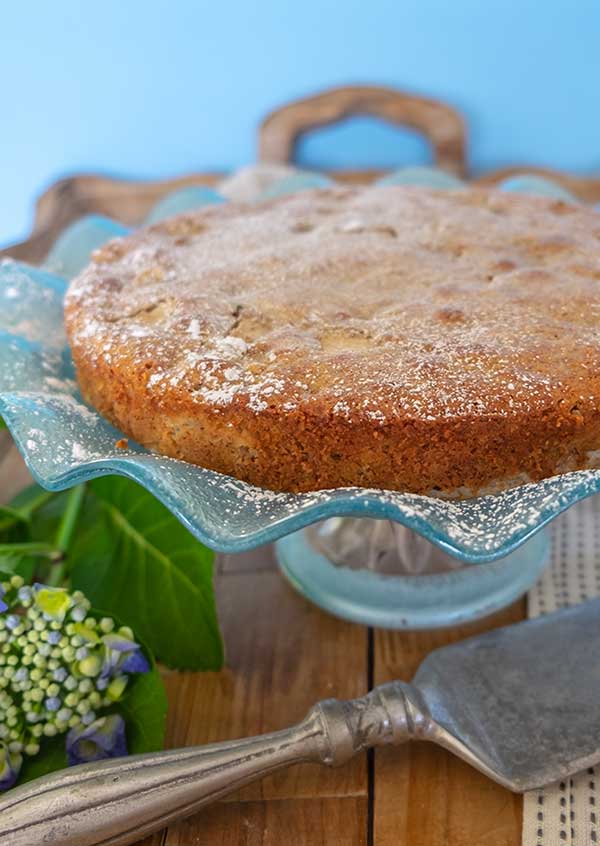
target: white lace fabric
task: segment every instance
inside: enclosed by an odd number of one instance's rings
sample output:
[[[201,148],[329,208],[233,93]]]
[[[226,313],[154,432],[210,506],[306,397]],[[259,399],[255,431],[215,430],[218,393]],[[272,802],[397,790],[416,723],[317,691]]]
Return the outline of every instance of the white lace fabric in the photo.
[[[535,617],[600,595],[600,497],[594,496],[572,507],[551,524],[552,542],[552,560],[542,577],[530,592],[528,598],[528,617]],[[564,782],[525,794],[522,846],[596,846],[600,841],[598,818],[600,811],[600,766],[583,772]],[[591,660],[599,658],[591,652]]]

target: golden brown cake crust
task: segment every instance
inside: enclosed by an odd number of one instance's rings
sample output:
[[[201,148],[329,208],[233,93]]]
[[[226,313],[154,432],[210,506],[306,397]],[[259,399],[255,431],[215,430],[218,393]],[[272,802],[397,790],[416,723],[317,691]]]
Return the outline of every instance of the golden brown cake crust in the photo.
[[[590,464],[589,452],[600,448],[600,220],[594,211],[560,201],[478,189],[446,191],[390,186],[311,191],[252,206],[225,204],[178,217],[105,245],[71,286],[66,301],[67,327],[83,396],[120,429],[147,447],[272,489],[297,491],[353,485],[420,492],[460,490],[471,492],[521,479],[537,479]]]

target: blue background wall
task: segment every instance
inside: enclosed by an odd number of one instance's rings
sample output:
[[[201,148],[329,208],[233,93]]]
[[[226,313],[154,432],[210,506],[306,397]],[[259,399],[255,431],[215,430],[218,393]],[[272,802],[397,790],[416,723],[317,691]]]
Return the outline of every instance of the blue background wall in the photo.
[[[30,224],[33,199],[52,179],[73,171],[94,170],[139,177],[157,177],[195,169],[230,169],[255,158],[255,126],[264,113],[283,102],[330,85],[355,81],[389,84],[445,99],[463,110],[471,130],[470,161],[475,171],[514,162],[533,162],[582,171],[600,169],[600,0],[305,0],[301,2],[195,2],[188,0],[105,0],[100,4],[70,0],[0,0],[0,76],[2,115],[0,126],[0,244],[24,235]],[[428,161],[427,147],[414,137],[359,119],[349,125],[323,132],[302,144],[301,161],[312,166],[387,166]]]

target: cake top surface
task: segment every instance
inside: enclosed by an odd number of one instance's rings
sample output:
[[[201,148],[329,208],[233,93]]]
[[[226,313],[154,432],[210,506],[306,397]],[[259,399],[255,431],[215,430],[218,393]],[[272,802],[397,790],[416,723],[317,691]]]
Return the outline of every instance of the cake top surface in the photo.
[[[339,187],[309,191],[254,205],[223,204],[176,217],[104,245],[69,290],[66,307],[71,342],[117,367],[129,367],[158,401],[180,407],[198,404],[218,411],[231,404],[242,405],[259,414],[275,406],[282,414],[310,408],[320,413],[382,424],[398,416],[423,420],[521,414],[565,401],[570,406],[600,402],[591,389],[600,376],[600,219],[595,211],[559,200],[482,189],[438,190],[401,186],[357,188]]]

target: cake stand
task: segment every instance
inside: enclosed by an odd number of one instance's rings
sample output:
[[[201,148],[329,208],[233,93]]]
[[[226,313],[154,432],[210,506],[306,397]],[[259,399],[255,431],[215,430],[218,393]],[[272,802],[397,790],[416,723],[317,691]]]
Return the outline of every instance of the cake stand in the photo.
[[[273,541],[282,572],[302,594],[328,611],[354,621],[389,628],[427,628],[456,624],[488,614],[518,598],[535,582],[549,558],[549,541],[543,526],[574,503],[600,490],[600,471],[578,471],[492,495],[466,500],[445,499],[388,491],[351,488],[295,494],[268,491],[194,465],[150,453],[131,441],[125,451],[115,445],[123,436],[80,399],[63,327],[62,301],[69,279],[87,263],[92,249],[129,229],[105,217],[89,216],[72,225],[59,237],[41,269],[8,259],[0,262],[0,411],[34,478],[46,489],[60,490],[104,474],[120,474],[139,482],[164,503],[199,540],[219,552],[240,552]],[[188,188],[165,197],[151,213],[152,220],[224,199],[207,188]],[[385,177],[385,182],[432,185],[439,189],[460,187],[460,181],[438,170],[410,168]],[[522,177],[505,184],[503,189],[543,193],[570,199],[563,189],[537,177]],[[324,177],[298,174],[268,188],[268,196],[324,185]]]

